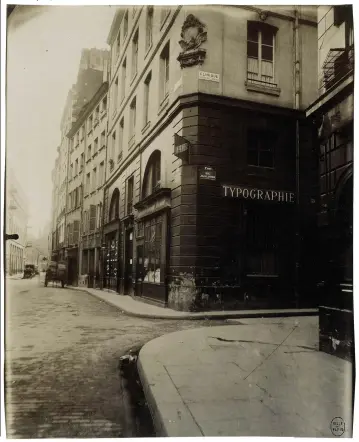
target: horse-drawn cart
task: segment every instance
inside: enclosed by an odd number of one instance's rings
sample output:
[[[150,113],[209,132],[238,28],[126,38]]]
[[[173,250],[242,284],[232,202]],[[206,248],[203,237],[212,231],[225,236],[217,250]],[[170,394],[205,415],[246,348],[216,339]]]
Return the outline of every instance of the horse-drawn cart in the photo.
[[[45,280],[45,287],[47,287],[48,283],[51,282],[60,282],[62,287],[64,287],[64,286],[67,281],[67,267],[65,262],[59,262],[51,261],[46,271]]]

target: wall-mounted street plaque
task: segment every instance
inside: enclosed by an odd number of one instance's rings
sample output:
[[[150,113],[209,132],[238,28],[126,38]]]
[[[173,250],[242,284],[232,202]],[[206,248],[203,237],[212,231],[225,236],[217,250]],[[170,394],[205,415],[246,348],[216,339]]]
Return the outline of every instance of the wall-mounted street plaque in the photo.
[[[204,180],[208,180],[215,181],[216,179],[216,172],[214,168],[209,166],[201,166],[203,167],[199,167],[199,179]]]
[[[220,76],[219,74],[202,71],[199,71],[199,79],[201,80],[205,80],[209,81],[218,82],[220,81]]]
[[[252,200],[267,201],[290,203],[295,203],[295,195],[293,192],[267,189],[250,188],[241,186],[222,185],[223,192],[223,196],[232,198],[236,198]]]

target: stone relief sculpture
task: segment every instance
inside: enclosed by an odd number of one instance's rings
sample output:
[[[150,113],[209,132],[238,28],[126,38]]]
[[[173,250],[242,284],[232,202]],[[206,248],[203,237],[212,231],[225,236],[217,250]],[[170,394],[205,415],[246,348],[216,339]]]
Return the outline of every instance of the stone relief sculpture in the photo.
[[[182,27],[181,38],[182,38],[179,42],[182,50],[177,59],[180,62],[181,68],[188,67],[199,64],[202,64],[206,55],[206,49],[200,47],[207,39],[207,33],[205,30],[205,25],[198,20],[193,14],[187,15],[187,17]]]

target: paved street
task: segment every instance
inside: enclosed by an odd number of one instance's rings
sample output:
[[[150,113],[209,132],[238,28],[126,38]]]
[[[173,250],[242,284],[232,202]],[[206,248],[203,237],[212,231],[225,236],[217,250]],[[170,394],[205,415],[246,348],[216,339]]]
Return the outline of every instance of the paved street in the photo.
[[[6,402],[7,436],[12,438],[99,437],[125,437],[128,426],[122,395],[118,366],[120,356],[129,350],[165,333],[209,325],[209,321],[163,320],[145,319],[125,316],[117,309],[84,292],[53,287],[45,288],[38,277],[31,280],[7,280],[6,307]],[[224,324],[224,321],[210,321],[211,325]]]

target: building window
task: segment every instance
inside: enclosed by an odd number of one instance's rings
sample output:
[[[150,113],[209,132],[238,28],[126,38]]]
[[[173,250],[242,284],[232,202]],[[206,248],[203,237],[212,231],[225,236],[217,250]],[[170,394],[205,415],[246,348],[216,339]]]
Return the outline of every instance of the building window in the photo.
[[[133,211],[133,202],[134,184],[134,177],[132,176],[128,179],[127,184],[127,215],[131,215]]]
[[[85,128],[84,124],[81,128],[81,140],[83,140],[85,132]]]
[[[250,129],[247,134],[247,164],[251,166],[263,167],[270,168],[274,168],[274,154],[275,150],[276,136],[274,132],[267,130],[260,130]]]
[[[104,183],[104,162],[102,162],[100,163],[99,176],[99,186],[101,187]]]
[[[160,74],[161,100],[163,100],[168,96],[169,92],[169,53],[170,55],[169,41],[164,48],[160,56]]]
[[[88,161],[91,159],[92,149],[91,143],[88,147],[87,152],[87,161]]]
[[[150,72],[147,76],[144,83],[144,126],[146,126],[149,121],[149,103],[150,85],[152,76],[152,72]]]
[[[78,167],[79,163],[77,158],[75,161],[75,173],[74,171],[75,175],[75,177],[78,173]]]
[[[125,96],[126,80],[126,59],[124,59],[121,70],[121,102],[122,102]]]
[[[130,118],[129,137],[129,142],[132,146],[132,142],[133,144],[135,140],[136,120],[136,96],[132,101],[130,107]]]
[[[123,25],[124,33],[124,38],[126,38],[128,31],[128,11],[126,11],[124,18],[124,27]]]
[[[80,168],[80,172],[83,170],[84,166],[84,153],[81,153],[81,157]]]
[[[160,22],[162,26],[164,22],[169,14],[170,10],[170,8],[166,7],[162,7],[161,9],[161,13]]]
[[[275,36],[277,28],[264,23],[248,22],[247,29],[247,83],[272,87],[276,87],[274,75],[274,58]]]
[[[88,132],[90,132],[92,130],[93,126],[93,116],[91,115],[88,120]]]
[[[74,175],[73,174],[73,164],[71,164],[70,167],[70,175],[69,173],[70,177],[70,181],[72,179]]]
[[[90,190],[90,174],[89,172],[86,176],[86,181],[85,194],[88,195]]]
[[[160,268],[161,270],[161,259],[162,237],[162,217],[157,217],[145,222],[144,231],[144,255],[143,259],[144,277],[143,281],[149,283],[160,283],[161,279]]]
[[[111,199],[110,205],[109,216],[109,222],[119,218],[119,206],[120,194],[118,189],[116,188],[113,192]]]
[[[116,149],[116,131],[114,131],[112,135],[112,147],[111,158],[114,162],[115,159]]]
[[[101,107],[97,106],[95,111],[95,115],[94,126],[95,128],[96,126],[99,122],[99,118],[100,108]]]
[[[138,47],[139,31],[137,30],[133,38],[132,43],[132,78],[136,76],[137,72],[138,64]]]
[[[118,162],[122,159],[123,153],[123,147],[124,129],[124,118],[122,118],[120,122],[119,137],[119,149],[118,158]]]
[[[104,148],[106,145],[106,134],[104,130],[101,134],[101,148]]]
[[[98,151],[98,139],[97,137],[94,141],[94,153]]]
[[[121,32],[119,31],[117,36],[116,49],[116,58],[118,58],[120,53],[121,47]]]
[[[104,97],[102,101],[102,109],[101,113],[104,114],[107,110],[107,97]]]
[[[146,25],[146,41],[145,45],[146,51],[150,48],[152,44],[153,30],[153,13],[154,11],[153,6],[148,6],[147,10]]]
[[[114,96],[113,103],[114,113],[117,109],[118,95],[118,76],[115,80],[114,85]]]
[[[151,156],[149,160],[145,171],[144,178],[142,196],[144,198],[148,196],[160,188],[161,172],[161,155],[160,151],[156,150]]]
[[[95,191],[97,187],[97,168],[95,168],[93,169],[92,180],[92,191]]]

